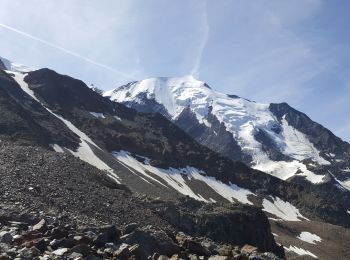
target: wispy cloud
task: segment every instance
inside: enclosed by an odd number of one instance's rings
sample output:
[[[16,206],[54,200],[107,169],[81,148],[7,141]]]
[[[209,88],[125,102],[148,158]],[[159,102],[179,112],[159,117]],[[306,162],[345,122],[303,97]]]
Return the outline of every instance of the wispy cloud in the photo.
[[[129,75],[119,70],[113,68],[100,62],[91,59],[80,54],[76,52],[74,52],[56,44],[37,37],[32,35],[13,27],[0,23],[0,27],[11,31],[36,41],[53,48],[70,55],[83,60],[89,63],[94,65],[105,69],[118,74],[123,77],[127,79],[131,79],[133,78]]]
[[[199,72],[201,64],[202,57],[208,40],[209,32],[209,27],[207,13],[207,4],[205,0],[203,3],[203,7],[201,15],[201,23],[202,39],[200,43],[200,45],[198,49],[198,52],[195,58],[193,67],[190,73],[195,77],[199,77]]]

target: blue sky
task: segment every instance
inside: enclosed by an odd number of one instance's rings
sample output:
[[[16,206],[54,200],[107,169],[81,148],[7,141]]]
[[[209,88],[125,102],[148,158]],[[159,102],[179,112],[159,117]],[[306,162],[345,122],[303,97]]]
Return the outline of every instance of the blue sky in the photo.
[[[217,0],[213,1],[195,0],[127,0],[123,1],[111,0],[63,0],[59,1],[47,0],[0,0],[0,55],[11,60],[38,68],[47,67],[83,80],[88,84],[92,83],[103,89],[110,89],[130,81],[156,76],[174,76],[193,74],[219,91],[242,96],[260,102],[286,102],[307,114],[314,120],[322,124],[344,139],[350,142],[350,17],[348,13],[350,9],[350,1],[344,0]]]

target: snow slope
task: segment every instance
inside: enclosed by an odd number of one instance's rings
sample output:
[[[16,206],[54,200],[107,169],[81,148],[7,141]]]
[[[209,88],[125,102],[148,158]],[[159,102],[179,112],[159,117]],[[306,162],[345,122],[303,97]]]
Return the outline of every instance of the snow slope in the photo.
[[[299,248],[295,246],[288,246],[290,247],[285,247],[283,248],[287,251],[291,251],[297,254],[302,256],[303,255],[308,255],[314,258],[318,258],[317,256],[309,251],[302,248]]]
[[[90,164],[101,170],[107,171],[108,176],[118,183],[120,183],[119,178],[112,169],[99,158],[94,153],[90,146],[94,146],[96,148],[101,150],[86,134],[81,131],[69,121],[51,111],[49,108],[45,107],[35,95],[33,91],[29,88],[28,84],[24,80],[26,75],[21,73],[14,72],[13,76],[16,81],[20,86],[24,92],[25,92],[38,102],[50,113],[60,120],[73,132],[80,138],[80,145],[77,150],[78,151],[73,151],[66,148],[65,149],[69,150],[73,155]],[[51,147],[57,152],[63,152],[63,150],[60,146],[56,144],[52,144]]]
[[[289,125],[284,117],[281,124],[269,109],[269,104],[262,104],[254,102],[241,98],[220,93],[213,90],[203,82],[195,79],[191,76],[185,76],[174,78],[152,78],[132,83],[104,93],[104,96],[109,97],[113,100],[122,103],[137,103],[142,104],[145,94],[147,99],[154,100],[158,103],[163,105],[173,120],[177,118],[185,108],[190,108],[200,123],[210,127],[210,123],[206,120],[211,112],[219,121],[225,125],[227,131],[231,133],[240,146],[243,152],[250,155],[253,159],[252,163],[252,167],[269,173],[284,180],[296,175],[303,176],[309,181],[313,183],[322,183],[325,176],[313,174],[301,161],[307,159],[311,159],[315,164],[322,165],[330,164],[328,161],[321,157],[319,152],[303,133]],[[263,149],[261,144],[256,140],[255,135],[259,130],[263,130],[273,141],[280,152],[293,159],[290,161],[272,161]],[[278,133],[272,129],[277,126],[282,130]]]
[[[227,185],[219,181],[212,177],[206,176],[204,172],[193,167],[188,167],[181,169],[170,168],[168,169],[163,169],[155,167],[149,164],[149,159],[145,158],[143,163],[139,161],[128,153],[127,151],[120,151],[118,152],[113,152],[114,157],[130,170],[134,169],[135,170],[143,175],[145,181],[151,180],[165,187],[168,187],[150,174],[151,173],[164,180],[167,185],[173,188],[182,194],[187,195],[201,201],[212,202],[213,200],[209,201],[203,198],[200,194],[196,194],[189,186],[187,180],[199,180],[205,183],[220,195],[233,203],[236,200],[245,204],[254,204],[248,199],[248,195],[255,195],[248,190],[241,188],[234,184]]]
[[[313,234],[309,232],[303,231],[305,232],[301,232],[301,233],[297,238],[303,241],[307,242],[311,244],[317,244],[314,242],[321,242],[322,240],[318,235],[314,234]]]
[[[119,151],[117,152],[113,152],[114,157],[123,165],[132,172],[136,174],[136,171],[141,174],[143,180],[149,183],[152,181],[165,187],[171,187],[180,193],[201,201],[210,202],[216,202],[211,198],[208,200],[199,194],[194,192],[189,185],[189,181],[194,180],[204,182],[218,194],[231,202],[238,201],[244,204],[254,204],[250,201],[248,196],[256,196],[255,194],[248,190],[231,183],[227,184],[217,180],[213,177],[207,176],[205,172],[196,168],[188,166],[188,167],[180,169],[171,168],[167,169],[158,168],[150,165],[150,159],[140,156],[136,156],[145,160],[142,162],[134,157],[127,151]],[[266,211],[280,219],[288,221],[296,221],[309,220],[301,214],[297,208],[288,202],[284,201],[277,197],[270,200],[264,199],[262,205],[263,211]]]
[[[8,71],[15,72],[26,73],[32,71],[36,70],[35,69],[27,66],[25,65],[20,64],[12,62],[4,58],[0,57],[0,59],[5,66]]]
[[[309,220],[301,214],[297,208],[288,202],[286,202],[277,197],[278,198],[273,198],[272,201],[265,199],[263,200],[262,207],[263,205],[263,210],[276,216],[280,218],[281,219],[288,221],[294,221]]]

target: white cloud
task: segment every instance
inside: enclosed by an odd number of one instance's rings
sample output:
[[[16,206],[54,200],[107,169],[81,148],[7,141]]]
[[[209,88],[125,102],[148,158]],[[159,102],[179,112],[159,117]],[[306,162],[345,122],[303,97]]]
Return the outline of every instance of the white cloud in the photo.
[[[199,77],[199,72],[201,64],[203,54],[205,47],[206,47],[209,35],[209,27],[207,13],[207,4],[205,0],[203,3],[201,15],[201,26],[202,38],[200,44],[198,48],[198,52],[195,58],[193,67],[191,71],[191,75],[195,77]]]

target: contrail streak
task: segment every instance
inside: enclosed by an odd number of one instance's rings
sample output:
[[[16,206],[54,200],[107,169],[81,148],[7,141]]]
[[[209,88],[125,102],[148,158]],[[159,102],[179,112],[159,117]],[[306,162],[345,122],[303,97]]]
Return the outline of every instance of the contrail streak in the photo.
[[[6,29],[39,42],[46,45],[59,50],[65,53],[70,55],[81,59],[89,63],[100,67],[116,73],[123,77],[128,79],[132,79],[132,77],[131,76],[127,74],[102,63],[95,61],[89,58],[83,56],[78,53],[69,50],[65,48],[45,40],[39,38],[22,31],[4,24],[0,23],[0,27],[2,27]]]
[[[202,26],[201,30],[203,33],[202,40],[198,49],[198,52],[195,58],[194,64],[192,69],[190,73],[195,77],[198,77],[201,64],[202,56],[208,40],[209,31],[209,27],[207,13],[207,5],[206,0],[203,4],[202,16],[201,19],[202,19],[201,24],[202,22],[201,28]]]

